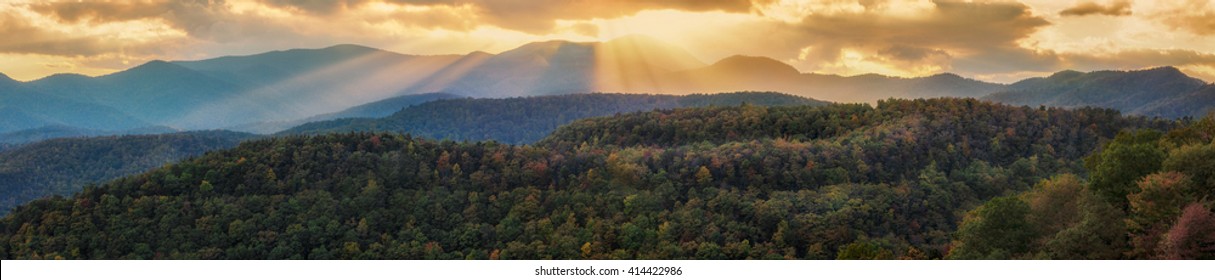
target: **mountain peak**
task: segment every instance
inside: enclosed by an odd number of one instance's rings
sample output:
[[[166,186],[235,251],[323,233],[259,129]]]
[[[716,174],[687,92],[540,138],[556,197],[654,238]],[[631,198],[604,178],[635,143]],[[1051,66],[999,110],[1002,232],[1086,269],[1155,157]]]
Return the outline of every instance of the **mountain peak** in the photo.
[[[376,48],[360,45],[354,44],[339,44],[328,47],[321,49],[324,50],[330,50],[348,52],[368,52],[383,51]]]
[[[965,78],[953,73],[945,72],[944,73],[940,73],[929,76],[928,78],[943,79],[965,79]]]
[[[1074,70],[1068,69],[1066,70],[1059,71],[1047,77],[1047,78],[1052,79],[1063,79],[1076,77],[1086,74],[1082,72]]]
[[[35,83],[76,83],[87,82],[91,77],[80,74],[74,73],[56,73],[30,82]]]
[[[152,60],[140,65],[130,69],[112,74],[111,75],[127,72],[141,72],[145,71],[150,72],[173,71],[180,71],[185,70],[189,71],[189,69],[179,65],[169,62],[162,60]]]
[[[768,57],[758,56],[753,56],[735,55],[723,59],[715,63],[711,67],[725,69],[730,71],[749,72],[780,75],[797,75],[801,73],[795,68],[789,65],[774,59]]]
[[[1170,76],[1182,76],[1189,77],[1180,70],[1173,66],[1160,66],[1162,67],[1157,67],[1138,71],[1140,72]]]

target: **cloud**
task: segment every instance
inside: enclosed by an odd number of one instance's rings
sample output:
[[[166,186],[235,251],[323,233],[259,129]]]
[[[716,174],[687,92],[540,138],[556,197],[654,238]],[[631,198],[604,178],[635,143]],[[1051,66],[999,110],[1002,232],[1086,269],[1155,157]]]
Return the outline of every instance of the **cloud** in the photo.
[[[120,47],[112,42],[86,36],[76,36],[72,34],[35,26],[26,18],[21,17],[16,14],[5,13],[0,16],[0,38],[10,38],[0,41],[0,53],[23,54],[38,54],[68,56],[82,55],[87,56],[103,53],[111,49]]]
[[[750,0],[710,0],[706,1],[686,0],[585,1],[551,0],[525,1],[504,1],[481,0],[477,1],[454,1],[458,2],[474,2],[486,22],[500,27],[532,33],[542,33],[552,29],[556,20],[571,20],[601,18],[612,18],[636,14],[643,10],[671,9],[687,11],[705,11],[750,12],[751,4]]]
[[[1121,1],[1116,1],[1106,6],[1093,2],[1083,2],[1075,6],[1062,10],[1058,15],[1065,16],[1084,16],[1095,15],[1118,16],[1128,16],[1132,14],[1130,1],[1125,0],[1119,0]]]
[[[1153,18],[1159,19],[1164,24],[1175,30],[1180,30],[1199,35],[1215,35],[1215,4],[1208,0],[1189,0],[1166,10],[1160,13],[1153,15]]]
[[[1193,50],[1183,50],[1179,49],[1165,50],[1139,49],[1132,49],[1100,54],[1064,54],[1060,56],[1068,67],[1086,70],[1109,69],[1134,69],[1159,66],[1200,66],[1215,67],[1215,54],[1198,52]]]
[[[647,0],[601,1],[541,0],[523,1],[481,0],[384,0],[389,3],[417,6],[442,7],[469,7],[476,11],[475,16],[484,23],[504,28],[536,34],[546,33],[555,29],[557,20],[580,20],[598,18],[612,18],[631,15],[644,10],[671,9],[690,11],[721,11],[745,13],[751,11],[752,0]],[[313,0],[261,0],[268,5],[292,9],[318,15],[330,15],[376,2],[368,0],[349,0],[335,1]]]
[[[174,28],[185,32],[194,37],[205,39],[224,39],[226,33],[228,38],[258,34],[245,34],[244,28],[237,30],[223,29],[224,26],[239,24],[249,17],[237,17],[232,15],[225,1],[184,0],[179,1],[73,2],[48,2],[29,5],[30,10],[55,19],[64,24],[90,24],[95,25],[144,19],[157,19]],[[262,23],[263,27],[270,24]]]
[[[938,64],[933,69],[953,68],[972,73],[993,73],[1015,67],[1042,69],[1057,65],[1052,55],[1040,53],[1021,46],[1018,42],[1049,24],[1046,20],[1033,14],[1028,6],[1018,3],[981,3],[946,1],[934,1],[928,9],[913,15],[901,15],[880,5],[871,3],[862,10],[831,13],[810,13],[792,27],[798,29],[800,41],[805,44],[799,59],[812,63],[833,64],[843,58],[844,50],[857,51],[887,59],[886,64],[905,62],[928,62]],[[930,55],[933,59],[925,60]]]
[[[347,43],[368,45],[411,54],[450,54],[478,50],[498,52],[532,41],[612,38],[638,32],[681,45],[701,59],[709,61],[737,54],[770,56],[806,71],[851,75],[872,72],[890,75],[924,75],[944,71],[980,77],[990,77],[1050,72],[1065,68],[1088,69],[1131,69],[1162,65],[1178,65],[1215,73],[1209,49],[1215,45],[1215,0],[1190,0],[1133,3],[1126,0],[1090,0],[1077,4],[1045,1],[1003,2],[947,0],[840,0],[818,1],[784,0],[530,0],[180,0],[117,0],[109,1],[55,1],[0,4],[0,38],[21,38],[0,41],[0,55],[52,56],[87,68],[122,69],[126,62],[138,63],[150,59],[202,59],[219,55],[244,54],[292,48],[312,48]]]
[[[30,4],[30,9],[37,12],[53,16],[65,22],[74,23],[85,21],[110,22],[115,21],[124,21],[156,17],[169,11],[164,2],[45,2]]]

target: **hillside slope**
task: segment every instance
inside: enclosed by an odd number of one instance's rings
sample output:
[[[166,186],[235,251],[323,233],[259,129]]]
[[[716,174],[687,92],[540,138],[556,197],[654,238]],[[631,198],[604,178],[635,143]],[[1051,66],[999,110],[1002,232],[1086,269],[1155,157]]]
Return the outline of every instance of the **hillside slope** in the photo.
[[[823,105],[828,103],[810,99],[777,93],[741,92],[739,93],[703,94],[680,96],[640,94],[581,94],[537,97],[497,99],[452,99],[435,101],[410,107],[387,117],[376,119],[346,119],[309,123],[281,132],[280,135],[325,133],[359,131],[389,131],[436,139],[467,140],[494,140],[505,143],[524,144],[539,140],[561,125],[583,118],[667,108],[734,105],[744,103],[768,106]]]
[[[220,131],[205,131],[155,135],[115,136],[88,138],[69,138],[49,140],[21,146],[0,152],[0,213],[6,213],[14,207],[34,199],[52,195],[71,195],[82,189],[86,184],[101,183],[120,177],[139,173],[213,150],[234,147],[240,141],[254,137],[249,134]]]
[[[438,142],[389,133],[328,134],[258,140],[92,188],[70,198],[41,199],[24,205],[0,220],[0,258],[373,259],[764,259],[848,257],[856,246],[888,251],[887,257],[939,258],[948,252],[952,234],[965,211],[993,197],[1018,193],[1057,173],[1082,171],[1079,159],[1123,129],[1172,127],[1170,122],[1123,117],[1110,109],[1043,110],[956,99],[883,101],[876,108],[865,105],[770,107],[749,106],[666,110],[587,120],[563,129],[541,146],[511,146],[488,142]],[[664,130],[691,138],[662,138]],[[696,135],[708,127],[722,133]]]

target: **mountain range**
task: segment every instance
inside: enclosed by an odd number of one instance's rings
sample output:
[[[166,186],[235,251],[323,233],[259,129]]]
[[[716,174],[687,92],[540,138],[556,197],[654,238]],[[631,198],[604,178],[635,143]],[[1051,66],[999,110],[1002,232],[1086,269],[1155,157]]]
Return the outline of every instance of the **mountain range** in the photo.
[[[988,100],[1017,105],[1068,107],[1092,106],[1117,109],[1125,113],[1173,118],[1188,116],[1198,116],[1215,106],[1215,89],[1204,81],[1187,76],[1175,67],[1160,67],[1138,71],[1098,71],[1087,73],[1072,71],[1062,71],[1047,77],[1026,79],[1007,86],[1004,91],[994,93],[983,98]]]
[[[414,94],[441,92],[454,96],[492,98],[598,92],[683,94],[740,91],[775,91],[835,102],[870,102],[890,98],[972,97],[1018,105],[1075,107],[1088,106],[1110,107],[1131,114],[1167,117],[1199,116],[1213,105],[1212,86],[1169,67],[1134,71],[1060,72],[1048,77],[1033,78],[1010,84],[989,83],[947,73],[915,78],[892,77],[873,74],[845,76],[804,73],[785,63],[766,57],[732,56],[707,65],[679,47],[645,36],[627,36],[604,42],[547,41],[531,43],[497,54],[475,52],[463,55],[408,55],[356,45],[339,45],[321,49],[297,49],[242,56],[231,56],[195,61],[153,61],[120,72],[94,77],[72,74],[58,74],[27,82],[18,82],[0,74],[0,133],[16,133],[33,140],[49,127],[59,131],[81,130],[75,135],[136,134],[130,131],[224,129],[267,134],[305,123],[348,117],[382,117],[394,113],[410,101],[376,109],[374,113],[349,115],[340,111],[375,102],[402,98],[419,102],[434,100],[427,97],[403,97]],[[15,136],[0,142],[14,142]]]
[[[744,104],[763,106],[823,106],[831,103],[796,96],[771,92],[738,92],[736,93],[673,95],[631,94],[578,94],[492,99],[478,99],[468,98],[441,100],[408,107],[384,118],[347,118],[307,123],[281,132],[276,135],[343,133],[355,131],[395,132],[433,139],[445,139],[461,141],[495,141],[512,144],[530,144],[541,139],[559,127],[579,119],[662,109],[714,106],[733,106]]]

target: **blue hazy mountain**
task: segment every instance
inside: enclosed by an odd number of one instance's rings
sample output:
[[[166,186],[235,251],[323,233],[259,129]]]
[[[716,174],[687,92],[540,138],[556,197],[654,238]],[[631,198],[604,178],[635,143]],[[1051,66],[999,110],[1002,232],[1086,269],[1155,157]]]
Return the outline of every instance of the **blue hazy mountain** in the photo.
[[[827,75],[811,73],[802,73],[788,64],[767,57],[731,56],[705,67],[676,72],[662,79],[661,88],[670,91],[697,92],[751,90],[776,91],[838,102],[873,102],[877,100],[888,98],[975,97],[1003,89],[1005,85],[985,82],[964,78],[954,74],[946,73],[926,77],[912,78],[892,77],[874,74],[851,76]]]
[[[578,119],[657,109],[714,106],[729,106],[743,104],[766,106],[800,105],[821,106],[830,103],[792,95],[769,92],[739,92],[731,93],[682,95],[624,94],[581,94],[507,98],[474,99],[470,98],[440,100],[412,106],[383,118],[358,118],[340,119],[307,123],[282,132],[278,135],[318,134],[360,131],[387,131],[405,133],[435,139],[468,140],[473,141],[490,140],[514,144],[527,144],[539,140],[557,128]]]
[[[598,92],[636,92],[659,93],[647,86],[654,83],[653,79],[672,71],[700,67],[705,65],[685,50],[650,37],[633,35],[604,42],[584,42],[550,41],[530,43],[487,58],[479,65],[444,87],[442,91],[474,97],[501,97]],[[629,83],[641,83],[637,86],[625,87]],[[641,90],[628,90],[634,88]]]
[[[462,56],[412,56],[352,45],[340,45],[323,49],[278,51],[255,55],[226,57],[197,61],[152,61],[127,70],[96,77],[67,74],[54,75],[19,85],[38,93],[34,101],[65,104],[90,104],[114,109],[119,113],[133,117],[139,123],[122,127],[108,127],[86,122],[56,122],[48,123],[91,129],[105,130],[160,125],[186,130],[225,127],[259,122],[302,119],[320,114],[336,112],[354,106],[398,96],[424,74],[434,73]],[[7,130],[35,128],[39,125],[25,125]],[[17,114],[7,111],[2,114]],[[72,110],[50,110],[54,112]]]
[[[98,130],[71,126],[57,125],[48,125],[35,128],[0,133],[0,143],[9,144],[21,144],[41,141],[46,139],[83,137],[113,135],[137,135],[158,134],[178,132],[177,130],[168,127],[160,126],[154,126],[120,130]]]
[[[462,98],[462,96],[444,93],[427,93],[423,94],[413,94],[394,97],[353,107],[339,112],[318,115],[302,119],[287,121],[260,122],[225,128],[230,130],[262,134],[270,134],[294,127],[305,123],[348,118],[377,118],[391,115],[404,108],[414,105],[442,99]]]
[[[1211,94],[1211,86],[1201,80],[1190,77],[1173,67],[1161,67],[1151,69],[1131,71],[1096,71],[1087,73],[1075,71],[1061,71],[1047,77],[1026,79],[1010,85],[1007,90],[991,94],[984,99],[1016,105],[1067,107],[1101,107],[1117,109],[1124,113],[1166,117],[1199,116],[1214,106]]]
[[[947,73],[924,77],[906,78],[871,74],[848,76],[803,73],[781,61],[763,57],[731,56],[710,64],[703,63],[683,49],[647,36],[628,36],[604,42],[547,41],[530,43],[498,54],[475,52],[464,55],[406,55],[358,45],[340,45],[319,49],[297,49],[193,61],[154,61],[112,74],[94,77],[63,73],[24,83],[0,77],[0,133],[48,127],[72,127],[87,130],[118,132],[137,128],[162,126],[177,130],[228,128],[265,134],[302,123],[341,117],[339,112],[356,106],[407,95],[440,92],[469,97],[513,97],[595,92],[677,94],[748,91],[775,91],[834,102],[871,102],[887,98],[975,97],[1013,104],[1074,107],[1093,106],[1116,108],[1125,113],[1172,117],[1197,115],[1211,104],[1198,90],[1206,84],[1171,67],[1140,71],[1061,72],[1049,77],[1029,79],[1009,85],[984,82]],[[392,107],[380,111],[381,116],[400,109]]]
[[[72,126],[87,127],[97,130],[123,130],[146,126],[150,125],[125,113],[116,109],[95,103],[78,101],[66,98],[45,94],[25,84],[15,81],[0,73],[0,133],[37,128],[47,126]]]

